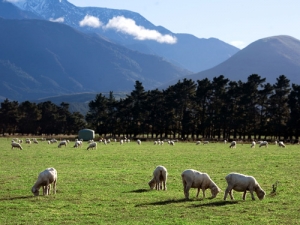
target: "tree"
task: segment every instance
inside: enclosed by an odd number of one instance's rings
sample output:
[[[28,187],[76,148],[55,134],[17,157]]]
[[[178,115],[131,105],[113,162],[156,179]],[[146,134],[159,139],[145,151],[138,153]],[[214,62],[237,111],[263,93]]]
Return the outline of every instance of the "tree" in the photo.
[[[4,102],[1,103],[0,118],[0,122],[2,129],[2,134],[9,133],[9,134],[13,133],[13,135],[16,131],[18,126],[19,117],[19,113],[18,108],[19,104],[17,101],[13,101],[11,102],[7,99],[5,99]]]
[[[291,130],[290,134],[290,138],[291,140],[293,135],[298,141],[300,134],[300,85],[292,84],[292,90],[288,97],[288,103],[290,110],[290,119],[288,123],[288,128],[289,126]]]
[[[21,134],[38,134],[40,131],[38,124],[39,121],[42,117],[41,111],[36,104],[37,103],[32,103],[28,101],[24,101],[26,102],[22,102],[19,106],[19,111],[20,119],[18,124],[18,128]]]

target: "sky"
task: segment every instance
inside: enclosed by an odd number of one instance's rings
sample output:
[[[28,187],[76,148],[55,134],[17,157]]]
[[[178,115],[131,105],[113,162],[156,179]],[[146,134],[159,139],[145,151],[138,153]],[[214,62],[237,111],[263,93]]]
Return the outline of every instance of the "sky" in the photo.
[[[300,40],[300,0],[184,0],[90,0],[67,0],[73,5],[83,7],[88,6],[109,8],[114,9],[124,9],[139,13],[149,21],[157,26],[162,26],[174,33],[184,33],[191,34],[199,38],[209,38],[213,37],[242,49],[253,42],[262,38],[279,35],[288,35]]]

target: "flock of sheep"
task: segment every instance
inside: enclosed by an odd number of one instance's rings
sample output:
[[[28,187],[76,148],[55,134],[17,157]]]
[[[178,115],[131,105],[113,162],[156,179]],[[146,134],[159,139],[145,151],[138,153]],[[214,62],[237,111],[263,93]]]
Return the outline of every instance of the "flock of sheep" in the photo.
[[[234,199],[232,192],[234,190],[238,192],[243,192],[243,200],[245,200],[247,191],[249,191],[253,201],[255,198],[253,192],[255,192],[260,200],[264,198],[266,193],[260,186],[254,177],[242,174],[236,173],[229,173],[225,178],[227,182],[227,187],[224,196],[225,201],[229,193],[231,200],[235,200]],[[196,196],[197,198],[201,189],[203,194],[203,198],[205,198],[205,190],[210,189],[212,197],[210,198],[215,198],[221,190],[213,181],[207,173],[203,173],[193,169],[189,169],[184,171],[181,175],[183,184],[184,195],[186,199],[189,199],[189,190],[192,188],[198,188]],[[166,184],[168,175],[167,170],[164,166],[157,166],[153,173],[153,178],[148,182],[150,189],[162,190],[166,190],[167,188]]]
[[[224,196],[225,201],[229,193],[231,200],[234,200],[232,190],[239,192],[243,192],[243,200],[245,200],[246,192],[249,191],[253,200],[256,200],[253,193],[254,191],[261,201],[265,196],[265,191],[260,186],[254,177],[237,173],[230,173],[225,177],[227,184]],[[198,189],[196,196],[197,198],[201,189],[203,194],[203,198],[205,198],[205,190],[210,189],[212,197],[214,199],[221,190],[212,180],[207,173],[203,173],[193,169],[187,169],[181,175],[183,185],[184,195],[186,199],[189,199],[189,191],[192,187]],[[57,172],[55,168],[48,168],[41,172],[31,190],[35,196],[39,196],[39,190],[41,187],[43,191],[43,195],[49,195],[52,186],[53,194],[56,194]],[[150,189],[163,190],[167,190],[166,184],[168,175],[167,170],[164,166],[157,166],[153,173],[153,178],[148,183]],[[12,149],[15,148],[22,150],[21,141],[17,139],[13,139],[11,143]],[[90,140],[88,144],[87,150],[92,149],[97,149],[97,142]],[[74,148],[81,147],[83,142],[84,141],[76,139],[75,141]],[[59,142],[58,147],[66,146],[70,141],[64,140]],[[268,147],[268,141],[258,141],[259,147],[263,146]],[[236,148],[237,144],[237,141],[231,141],[229,148]],[[274,143],[280,147],[286,147],[282,141]],[[164,141],[154,141],[154,145],[163,145]],[[103,142],[105,144],[110,143],[110,140],[100,139],[99,142]],[[48,144],[57,143],[57,140],[53,139],[48,141]],[[120,144],[131,141],[128,139],[120,140]],[[256,142],[252,140],[251,148],[255,148]],[[166,141],[171,145],[175,145],[175,141]],[[26,139],[26,143],[31,143],[31,139]],[[37,139],[32,139],[33,143],[38,143]],[[137,139],[137,144],[140,145],[141,141]],[[202,144],[197,140],[196,145]],[[210,144],[206,140],[203,144]],[[224,144],[228,143],[225,139]]]

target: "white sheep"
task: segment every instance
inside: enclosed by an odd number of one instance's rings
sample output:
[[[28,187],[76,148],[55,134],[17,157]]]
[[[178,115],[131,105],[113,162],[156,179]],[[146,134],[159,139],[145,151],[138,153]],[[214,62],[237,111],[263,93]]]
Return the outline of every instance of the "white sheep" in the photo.
[[[162,190],[162,189],[165,190],[167,189],[166,183],[167,181],[167,174],[168,176],[167,169],[163,166],[157,166],[154,171],[153,173],[153,177],[148,183],[151,189]]]
[[[91,142],[87,148],[87,150],[92,149],[97,149],[97,143],[95,142]]]
[[[252,141],[251,146],[251,148],[255,148],[256,142],[254,141]]]
[[[31,140],[27,138],[25,142],[27,144],[31,144]]]
[[[58,146],[58,148],[62,148],[60,147],[64,145],[66,148],[67,144],[67,141],[65,140],[63,141],[61,141]]]
[[[281,141],[279,141],[278,144],[279,147],[283,147],[284,149],[286,147],[284,143]]]
[[[122,138],[120,141],[120,145],[123,145],[124,142]]]
[[[211,190],[212,198],[215,198],[217,195],[221,190],[212,180],[208,174],[206,173],[202,173],[198,171],[191,169],[189,169],[184,171],[181,175],[184,189],[184,194],[186,199],[189,199],[189,192],[190,188],[197,188],[198,190],[196,196],[197,197],[198,197],[200,190],[201,188],[203,193],[203,198],[205,198],[205,190],[209,188]]]
[[[139,138],[137,141],[138,146],[139,145],[141,145],[141,140]]]
[[[12,148],[12,149],[17,148],[19,148],[20,150],[24,150],[23,149],[20,143],[18,143],[14,141],[13,140],[11,144]]]
[[[265,193],[263,189],[262,189],[254,177],[237,173],[229,173],[225,178],[227,182],[228,185],[225,191],[224,198],[225,201],[229,192],[231,200],[234,200],[233,196],[232,191],[233,190],[240,192],[244,192],[243,195],[243,200],[245,200],[247,190],[248,191],[250,191],[252,199],[253,200],[255,200],[254,196],[253,191],[256,192],[257,195],[260,200],[264,199]]]
[[[47,168],[47,169],[41,172],[38,177],[36,182],[33,186],[31,190],[34,195],[37,196],[39,195],[39,190],[41,186],[43,189],[43,195],[49,195],[50,193],[51,186],[50,186],[52,183],[53,194],[57,193],[56,192],[57,177],[57,173],[56,169],[52,168]]]
[[[209,144],[209,141],[205,141],[204,140],[203,145],[208,144]]]
[[[197,141],[196,144],[197,145],[201,144],[201,141]]]
[[[236,141],[232,141],[229,147],[230,148],[236,148],[236,144],[237,146]]]
[[[74,148],[82,147],[82,141],[76,140],[74,146]]]
[[[262,141],[259,145],[259,147],[263,147],[262,146],[268,147],[268,142],[266,141]]]

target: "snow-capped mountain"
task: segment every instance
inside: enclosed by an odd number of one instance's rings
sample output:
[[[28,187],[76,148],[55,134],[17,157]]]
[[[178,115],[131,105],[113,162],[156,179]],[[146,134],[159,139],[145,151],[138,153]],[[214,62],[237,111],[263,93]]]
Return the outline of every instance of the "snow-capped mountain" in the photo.
[[[25,0],[15,4],[19,7],[24,10],[32,12],[46,20],[63,23],[86,33],[94,33],[108,39],[113,42],[120,44],[128,48],[148,54],[154,54],[164,58],[172,63],[194,72],[198,72],[212,67],[226,60],[240,50],[216,38],[201,39],[189,34],[175,34],[161,26],[156,26],[142,16],[138,13],[126,10],[121,10],[96,7],[78,7],[70,3],[66,0]],[[137,33],[131,32],[125,27],[127,22],[137,27],[142,30]],[[150,39],[142,35],[145,30],[154,33],[158,37],[155,39]]]

